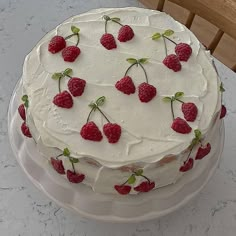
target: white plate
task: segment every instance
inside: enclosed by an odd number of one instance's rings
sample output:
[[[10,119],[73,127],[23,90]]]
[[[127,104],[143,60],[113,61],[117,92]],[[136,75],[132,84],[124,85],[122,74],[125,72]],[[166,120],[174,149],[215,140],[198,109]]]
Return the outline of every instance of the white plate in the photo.
[[[162,216],[174,211],[184,205],[198,193],[206,184],[212,175],[218,165],[222,152],[224,141],[224,127],[223,122],[218,134],[221,138],[218,144],[218,151],[210,158],[204,158],[197,167],[188,172],[175,184],[160,188],[151,192],[140,194],[134,196],[106,195],[98,194],[92,191],[92,189],[82,184],[72,184],[67,181],[60,175],[52,169],[48,162],[38,151],[33,140],[25,137],[21,134],[20,127],[22,121],[18,114],[17,110],[22,92],[21,82],[18,82],[14,91],[9,105],[8,118],[8,129],[10,142],[17,160],[26,174],[37,187],[53,200],[63,207],[71,209],[85,217],[111,222],[135,222],[148,220]]]

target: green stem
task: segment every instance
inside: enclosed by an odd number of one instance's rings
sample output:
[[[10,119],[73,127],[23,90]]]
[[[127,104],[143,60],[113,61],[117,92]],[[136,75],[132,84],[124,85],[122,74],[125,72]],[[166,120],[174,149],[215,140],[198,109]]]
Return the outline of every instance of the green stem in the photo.
[[[77,35],[77,42],[75,46],[77,47],[79,43],[80,39],[80,35],[78,33]]]
[[[122,184],[121,185],[121,186],[125,185],[129,180],[130,177],[135,175],[133,174]]]
[[[176,100],[183,104],[184,102],[179,99],[175,98],[175,100]]]
[[[192,145],[192,146],[188,155],[186,161],[188,161],[192,151],[195,145]]]
[[[58,81],[58,85],[59,93],[61,93],[61,82],[60,84],[62,77],[60,77]]]
[[[66,37],[65,36],[65,40],[66,40],[74,36],[74,35],[78,35],[78,33],[74,33],[70,35]]]
[[[90,112],[87,119],[86,123],[90,122],[89,121],[89,119],[93,111],[95,111],[97,107],[93,107]]]
[[[172,40],[164,35],[162,35],[163,37],[171,42],[176,45],[178,44]]]
[[[165,38],[164,36],[163,38],[165,50],[165,54],[167,57],[167,48]]]
[[[112,21],[120,25],[121,26],[122,26],[124,25],[119,22],[115,20],[111,19]]]
[[[56,156],[56,159],[58,159],[58,157],[64,156],[62,155],[64,154],[59,154],[61,155]]]
[[[151,181],[150,180],[150,179],[143,175],[139,175],[146,179],[149,183],[149,185]]]
[[[70,35],[66,37],[65,36],[65,40],[66,40],[76,35],[77,37],[77,42],[75,46],[78,46],[80,39],[79,33],[74,33]]]
[[[140,65],[144,72],[146,81],[148,84],[148,79],[147,74],[145,69],[141,63],[137,63]]]
[[[75,174],[76,174],[75,167],[73,162],[71,162],[72,166],[73,169]]]
[[[108,20],[106,20],[105,23],[105,33],[107,33],[107,24]]]
[[[128,72],[134,65],[138,65],[138,62],[134,62],[136,63],[131,64],[128,68],[125,73],[125,77],[126,76]]]
[[[173,120],[175,119],[174,115],[173,104],[173,97],[171,100],[171,109]]]
[[[104,117],[107,121],[109,123],[111,123],[107,117],[101,110],[98,106],[96,107],[99,111]]]

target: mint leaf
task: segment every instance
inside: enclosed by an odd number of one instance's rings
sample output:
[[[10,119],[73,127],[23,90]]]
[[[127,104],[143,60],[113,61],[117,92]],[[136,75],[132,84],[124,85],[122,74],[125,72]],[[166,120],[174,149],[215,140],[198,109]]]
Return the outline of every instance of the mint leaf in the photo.
[[[199,129],[196,129],[194,130],[195,136],[199,141],[202,137],[202,135],[200,130]]]
[[[142,58],[138,60],[138,63],[144,64],[148,62],[148,58]]]
[[[111,20],[116,21],[120,21],[120,18],[116,17],[112,17]]]
[[[55,73],[52,75],[52,79],[57,80],[63,77],[63,74],[61,73]]]
[[[167,30],[162,34],[166,36],[170,36],[174,34],[174,31],[170,29]]]
[[[75,26],[71,26],[71,30],[74,34],[78,34],[80,31],[80,29],[79,28]]]
[[[129,178],[128,181],[129,184],[131,184],[135,183],[136,179],[135,175],[132,174]]]
[[[180,98],[185,95],[184,94],[183,92],[176,92],[174,96],[176,98]]]
[[[63,74],[67,76],[68,76],[72,73],[72,69],[70,68],[68,68],[64,70]]]
[[[70,162],[73,163],[78,163],[79,161],[79,159],[71,157],[69,157]]]
[[[141,176],[143,174],[143,170],[142,169],[138,169],[140,170],[135,171],[136,176]]]
[[[170,97],[164,97],[161,99],[165,102],[171,102],[172,98]]]
[[[159,40],[157,39],[161,38],[161,34],[159,33],[154,33],[152,36],[152,40]]]
[[[223,83],[221,81],[220,88],[220,92],[225,92],[225,90],[223,86]]]
[[[138,63],[138,61],[134,58],[128,58],[125,60],[131,64]]]
[[[65,148],[63,151],[63,155],[69,157],[70,156],[70,152],[68,148]]]
[[[105,96],[101,96],[103,97],[98,98],[96,101],[97,106],[102,106],[105,102]]]

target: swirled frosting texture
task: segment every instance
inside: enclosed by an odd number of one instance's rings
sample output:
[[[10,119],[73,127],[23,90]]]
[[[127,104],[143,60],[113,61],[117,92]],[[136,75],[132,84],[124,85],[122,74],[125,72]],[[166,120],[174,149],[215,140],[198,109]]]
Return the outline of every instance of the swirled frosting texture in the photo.
[[[117,167],[136,162],[152,163],[157,161],[167,154],[178,154],[188,147],[194,135],[193,132],[184,135],[174,132],[171,128],[172,118],[170,106],[162,101],[163,96],[171,96],[178,91],[185,92],[184,101],[193,102],[197,105],[199,111],[196,121],[190,124],[193,130],[199,128],[204,135],[210,129],[213,117],[220,108],[219,83],[211,58],[193,34],[185,27],[164,13],[151,10],[135,8],[124,8],[122,9],[102,9],[94,10],[84,14],[70,18],[46,35],[36,46],[26,58],[24,65],[23,80],[23,86],[29,97],[30,105],[28,112],[36,129],[35,133],[45,146],[58,148],[62,150],[67,146],[75,158],[89,157],[108,167]],[[85,123],[90,109],[87,104],[101,96],[106,96],[106,103],[101,107],[111,122],[117,122],[122,128],[122,134],[118,144],[109,144],[105,136],[101,142],[94,142],[81,139],[80,130]],[[136,58],[149,58],[149,62],[145,66],[150,83],[157,88],[157,96],[148,104],[139,102],[138,93],[128,96],[120,92],[114,87],[115,83],[123,77],[128,65],[126,59],[131,57]],[[73,69],[73,76],[81,78],[88,82],[83,96],[74,98],[74,106],[70,109],[63,109],[56,106],[52,103],[53,98],[58,92],[58,82],[50,78],[53,73],[62,71],[68,67]],[[151,40],[151,35],[156,32],[163,32],[167,29],[172,29],[175,33],[170,38],[177,42],[184,42],[191,45],[193,52],[188,62],[181,62],[182,70],[176,73],[164,66],[162,62],[165,56],[165,50],[163,40],[155,41]],[[72,24],[80,28],[80,44],[81,54],[74,63],[65,63],[60,53],[54,54],[49,53],[47,49],[50,39],[55,35],[68,36]],[[104,32],[104,24],[103,15],[120,18],[122,24],[128,24],[133,28],[135,36],[130,42],[120,43],[117,39],[117,49],[107,51],[100,43],[100,38]],[[145,81],[145,77],[141,68],[133,67],[129,73],[136,86]],[[106,121],[98,111],[91,115],[91,120],[95,121],[101,130]],[[119,25],[110,22],[107,31],[117,37]],[[175,116],[183,117],[180,103],[174,103]],[[167,41],[168,54],[174,53],[174,45]],[[64,78],[61,82],[62,90],[67,89],[68,78]],[[67,45],[74,45],[77,37],[72,37],[67,41]]]

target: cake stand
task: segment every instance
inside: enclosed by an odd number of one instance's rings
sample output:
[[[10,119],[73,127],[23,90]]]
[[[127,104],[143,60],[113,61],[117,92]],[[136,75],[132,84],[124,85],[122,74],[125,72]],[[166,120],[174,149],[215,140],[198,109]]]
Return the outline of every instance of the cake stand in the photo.
[[[224,142],[224,126],[223,121],[218,134],[220,138],[217,144],[218,148],[211,158],[204,158],[197,167],[186,173],[182,177],[177,183],[151,191],[147,193],[142,193],[134,196],[128,195],[124,196],[118,195],[104,195],[93,192],[92,189],[82,184],[72,184],[52,169],[48,161],[38,152],[34,140],[24,137],[21,133],[20,128],[22,121],[19,116],[17,110],[22,92],[22,84],[20,79],[14,90],[10,101],[8,113],[8,129],[10,142],[15,156],[18,162],[26,174],[36,187],[37,187],[50,198],[61,206],[72,210],[85,217],[110,222],[136,222],[143,221],[160,217],[174,211],[184,205],[198,193],[205,186],[217,167],[222,153]]]

